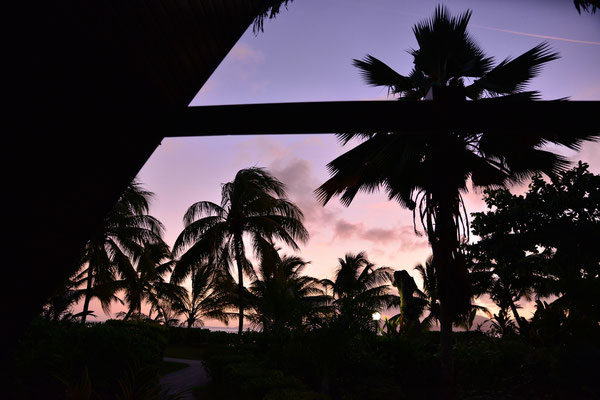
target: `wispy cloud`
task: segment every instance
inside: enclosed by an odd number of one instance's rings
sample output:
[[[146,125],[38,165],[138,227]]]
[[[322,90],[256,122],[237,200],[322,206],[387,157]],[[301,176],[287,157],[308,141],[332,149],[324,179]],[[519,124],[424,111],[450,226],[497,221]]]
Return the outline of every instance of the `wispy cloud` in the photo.
[[[244,43],[237,43],[232,49],[228,55],[234,60],[242,62],[262,62],[265,58],[263,53],[254,49],[248,45]]]
[[[472,27],[482,29],[501,32],[513,34],[522,36],[526,36],[540,38],[545,39],[562,41],[576,43],[594,45],[600,46],[600,42],[592,41],[588,41],[573,39],[559,37],[553,36],[536,34],[517,31],[499,28],[492,27],[473,24]]]
[[[428,247],[428,241],[422,236],[420,237],[416,235],[412,226],[405,225],[393,228],[368,228],[362,223],[352,223],[340,218],[334,225],[334,235],[333,240],[356,238],[378,244],[393,244],[394,248],[400,251],[412,251]]]

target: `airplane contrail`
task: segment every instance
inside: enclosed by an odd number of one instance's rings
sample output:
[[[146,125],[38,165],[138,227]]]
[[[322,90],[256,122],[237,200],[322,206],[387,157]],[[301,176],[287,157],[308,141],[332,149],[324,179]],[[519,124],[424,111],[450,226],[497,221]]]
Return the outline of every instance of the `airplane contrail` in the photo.
[[[535,37],[539,38],[555,40],[570,42],[577,43],[595,45],[600,46],[600,42],[579,40],[552,36],[536,34],[516,31],[505,29],[491,27],[473,24],[472,27],[489,30],[508,33],[525,36]]]

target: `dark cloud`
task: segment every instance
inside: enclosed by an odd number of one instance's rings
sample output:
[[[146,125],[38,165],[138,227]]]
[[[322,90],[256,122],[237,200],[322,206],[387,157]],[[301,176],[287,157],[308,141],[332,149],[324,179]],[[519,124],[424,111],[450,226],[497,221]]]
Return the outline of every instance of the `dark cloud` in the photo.
[[[341,239],[349,238],[362,231],[362,224],[353,224],[342,219],[341,219],[336,222],[334,229],[335,234],[334,237],[337,238],[343,238]]]
[[[397,228],[365,228],[364,224],[360,223],[352,223],[340,218],[334,225],[334,239],[345,239],[353,237],[357,237],[364,240],[378,244],[383,244],[390,245],[402,252],[407,251],[413,251],[419,249],[426,248],[430,245],[424,235],[418,236],[414,231],[413,226],[404,225]]]
[[[394,241],[398,239],[398,233],[396,229],[392,229],[372,228],[373,229],[368,229],[361,232],[360,237],[363,239],[375,242],[381,242],[385,243],[390,241]]]
[[[308,226],[313,225],[317,228],[325,222],[330,222],[335,218],[336,212],[328,208],[324,208],[316,199],[314,195],[314,191],[320,184],[314,174],[313,168],[308,160],[296,158],[279,158],[270,165],[269,169],[273,175],[286,185],[289,198],[301,209],[305,217],[305,224]]]

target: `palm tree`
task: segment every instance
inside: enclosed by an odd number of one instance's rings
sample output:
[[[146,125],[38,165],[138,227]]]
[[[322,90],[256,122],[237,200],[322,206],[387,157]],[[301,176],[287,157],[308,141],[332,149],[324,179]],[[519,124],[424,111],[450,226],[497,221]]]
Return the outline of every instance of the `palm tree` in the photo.
[[[422,264],[417,264],[414,268],[420,275],[423,282],[423,288],[421,292],[424,298],[427,303],[425,307],[428,311],[428,315],[422,320],[422,325],[428,329],[439,322],[440,318],[440,309],[438,288],[433,265],[433,257],[431,256],[426,259],[425,266]]]
[[[375,268],[375,265],[369,262],[365,253],[361,252],[357,254],[347,253],[344,258],[339,258],[334,281],[326,279],[321,281],[326,288],[331,288],[333,293],[333,305],[337,313],[338,322],[350,331],[368,330],[372,328],[372,314],[397,304],[397,297],[389,293],[392,276],[392,270],[387,267]]]
[[[282,332],[301,328],[309,324],[318,322],[326,311],[326,307],[329,302],[327,297],[319,280],[312,277],[301,275],[302,270],[309,264],[298,257],[285,255],[281,258],[275,249],[273,260],[263,259],[260,265],[257,279],[253,281],[250,288],[252,305],[256,312],[253,316],[254,323],[262,325],[263,331],[276,332]]]
[[[75,304],[85,295],[85,291],[77,288],[86,282],[82,274],[78,274],[68,279],[67,279],[43,306],[41,316],[52,321],[67,320],[74,320],[82,317],[81,313],[73,314],[72,309]],[[87,315],[90,315],[89,310]]]
[[[190,206],[184,217],[185,228],[175,242],[174,253],[182,254],[173,271],[172,282],[179,283],[189,275],[193,265],[210,259],[214,260],[217,267],[230,273],[234,259],[237,268],[239,335],[243,330],[244,308],[245,308],[243,278],[245,273],[252,278],[256,275],[250,262],[247,258],[243,235],[247,235],[256,253],[260,253],[264,242],[281,241],[295,250],[299,248],[296,241],[305,241],[308,237],[308,233],[302,223],[303,215],[299,208],[287,199],[284,185],[265,170],[261,168],[249,168],[240,170],[232,181],[222,185],[222,197],[220,205],[207,201],[201,201]]]
[[[153,311],[159,307],[159,301],[164,300],[172,303],[177,302],[187,294],[185,288],[166,281],[165,276],[172,271],[172,267],[174,263],[170,250],[167,244],[160,240],[159,242],[145,245],[135,267],[135,277],[133,274],[124,279],[118,281],[120,288],[124,290],[124,299],[127,304],[129,309],[123,319],[127,319],[135,313],[140,314],[142,305],[145,301],[150,304],[149,319]]]
[[[135,179],[127,188],[114,207],[105,218],[102,225],[86,245],[81,261],[86,277],[86,289],[81,322],[85,323],[89,307],[89,302],[92,297],[98,297],[104,311],[108,312],[111,302],[116,298],[115,293],[122,288],[122,281],[133,282],[137,280],[137,275],[134,265],[143,254],[146,245],[161,243],[164,226],[155,218],[149,215],[149,201],[154,194],[143,189]]]
[[[578,149],[583,140],[597,138],[598,134],[545,133],[537,131],[509,140],[491,129],[487,131],[445,131],[406,135],[384,132],[345,133],[338,135],[344,145],[355,138],[363,142],[328,164],[332,177],[315,191],[318,197],[325,205],[333,196],[340,195],[343,205],[349,205],[360,190],[370,192],[383,187],[389,197],[418,214],[433,251],[440,299],[441,355],[445,393],[451,397],[453,382],[451,350],[452,320],[469,309],[470,299],[467,268],[459,244],[468,234],[467,217],[461,194],[467,192],[469,177],[474,187],[496,187],[522,181],[536,172],[554,175],[568,165],[568,159],[540,148],[549,143]],[[401,75],[376,58],[369,55],[363,60],[354,60],[368,84],[387,87],[390,93],[405,101],[432,99],[441,107],[451,101],[461,102],[467,99],[489,102],[516,101],[525,102],[539,97],[537,92],[524,90],[529,80],[538,74],[543,64],[558,58],[544,42],[516,58],[508,58],[493,67],[494,61],[484,53],[469,35],[466,28],[472,13],[468,11],[452,18],[444,7],[438,6],[433,17],[415,25],[413,30],[420,48],[409,51],[414,56],[414,68],[407,76]]]
[[[423,289],[419,293],[422,299],[426,302],[425,309],[428,310],[428,314],[421,323],[423,328],[428,329],[435,325],[440,323],[441,316],[440,313],[440,303],[437,280],[434,267],[433,256],[429,256],[424,264],[419,264],[414,267],[419,273],[423,282]],[[454,321],[455,326],[464,328],[470,330],[477,312],[481,312],[491,317],[489,310],[485,307],[470,303],[466,311],[461,314],[457,315]],[[477,292],[475,297],[481,293]]]
[[[210,262],[193,267],[191,274],[191,291],[183,296],[178,301],[174,303],[175,308],[184,318],[182,324],[188,328],[196,326],[204,326],[203,318],[215,319],[225,323],[229,322],[229,315],[224,310],[229,305],[227,293],[221,290],[217,290],[215,271],[213,266]]]

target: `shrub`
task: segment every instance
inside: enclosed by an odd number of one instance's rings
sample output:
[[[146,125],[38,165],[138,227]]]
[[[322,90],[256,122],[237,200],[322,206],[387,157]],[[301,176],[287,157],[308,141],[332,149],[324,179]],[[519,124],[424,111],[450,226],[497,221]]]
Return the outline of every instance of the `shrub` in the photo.
[[[66,396],[86,397],[88,391],[96,398],[115,398],[119,393],[127,398],[127,394],[144,393],[145,398],[151,398],[150,393],[159,393],[158,369],[167,341],[167,331],[162,327],[155,324],[138,321],[112,321],[87,327],[76,323],[52,322],[40,319],[34,321],[20,342],[16,351],[14,393],[20,398],[62,398]]]

